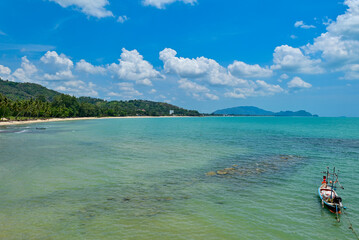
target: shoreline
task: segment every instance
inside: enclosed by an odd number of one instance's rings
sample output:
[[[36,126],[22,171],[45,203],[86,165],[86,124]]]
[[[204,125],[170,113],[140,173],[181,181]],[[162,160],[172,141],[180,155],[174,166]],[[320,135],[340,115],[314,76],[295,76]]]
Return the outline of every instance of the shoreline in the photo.
[[[172,118],[187,117],[191,117],[189,116],[126,116],[122,117],[86,117],[66,118],[55,118],[43,119],[39,119],[19,121],[0,121],[0,126],[19,125],[29,124],[40,123],[52,122],[69,121],[87,120],[106,119],[123,119],[142,118]]]

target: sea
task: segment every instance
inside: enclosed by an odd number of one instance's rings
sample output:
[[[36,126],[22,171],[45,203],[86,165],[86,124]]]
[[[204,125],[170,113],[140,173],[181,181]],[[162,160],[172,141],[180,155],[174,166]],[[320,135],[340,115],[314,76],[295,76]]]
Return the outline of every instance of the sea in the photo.
[[[359,118],[291,117],[176,117],[172,118],[137,118],[103,119],[28,124],[0,127],[0,239],[187,239],[357,239],[355,234],[359,232]],[[339,170],[339,180],[345,189],[337,189],[346,208],[337,223],[336,215],[321,206],[317,191],[327,168]]]

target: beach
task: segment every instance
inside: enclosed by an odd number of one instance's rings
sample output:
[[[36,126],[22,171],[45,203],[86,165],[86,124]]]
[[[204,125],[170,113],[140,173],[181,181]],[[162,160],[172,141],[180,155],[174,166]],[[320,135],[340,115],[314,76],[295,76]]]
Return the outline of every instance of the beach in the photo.
[[[87,120],[106,119],[122,119],[141,118],[171,118],[188,117],[186,116],[125,116],[123,117],[86,117],[66,118],[55,118],[43,119],[39,119],[20,121],[0,121],[0,126],[16,125],[31,124],[41,123],[54,122],[70,121]]]

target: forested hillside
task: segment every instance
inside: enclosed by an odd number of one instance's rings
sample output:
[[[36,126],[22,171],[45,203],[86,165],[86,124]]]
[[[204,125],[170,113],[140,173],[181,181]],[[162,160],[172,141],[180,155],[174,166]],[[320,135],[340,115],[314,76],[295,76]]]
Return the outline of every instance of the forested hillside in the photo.
[[[53,100],[55,96],[62,94],[60,93],[46,88],[38,84],[30,83],[21,83],[9,81],[5,81],[0,78],[0,94],[1,94],[12,100],[28,100],[32,98],[37,98],[41,97],[46,99],[47,101],[51,101]]]
[[[78,117],[94,117],[117,116],[166,116],[170,115],[170,110],[174,110],[173,114],[179,116],[199,116],[199,111],[188,110],[166,103],[143,100],[117,101],[106,101],[101,99],[86,97],[82,97],[78,98],[51,90],[37,84],[29,83],[18,83],[0,80],[0,118],[22,119],[31,118],[46,118],[55,117],[59,118]]]

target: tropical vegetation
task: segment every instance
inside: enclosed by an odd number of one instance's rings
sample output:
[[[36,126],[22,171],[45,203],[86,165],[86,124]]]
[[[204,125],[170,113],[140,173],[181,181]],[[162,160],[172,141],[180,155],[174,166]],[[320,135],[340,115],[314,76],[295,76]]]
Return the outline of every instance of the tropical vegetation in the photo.
[[[179,116],[199,116],[199,111],[188,110],[166,103],[143,100],[115,101],[108,101],[100,99],[88,97],[76,97],[50,90],[38,84],[26,83],[17,83],[0,80],[0,119],[13,119],[18,120],[34,118],[54,118],[89,117],[124,116],[167,116],[171,114]],[[171,109],[173,112],[169,113]]]

